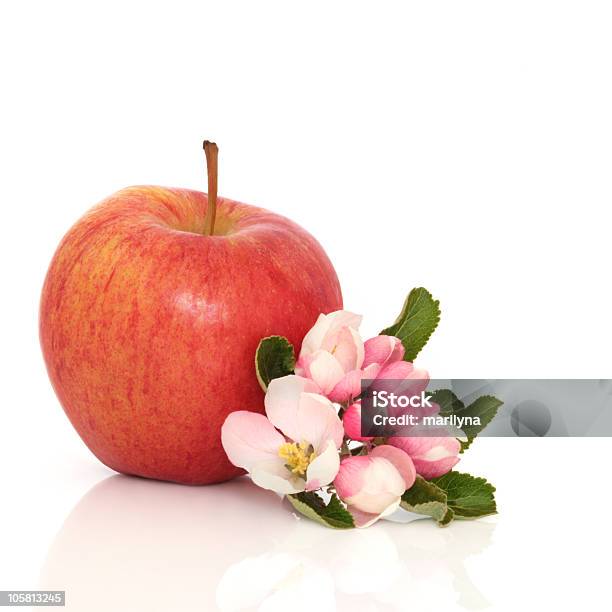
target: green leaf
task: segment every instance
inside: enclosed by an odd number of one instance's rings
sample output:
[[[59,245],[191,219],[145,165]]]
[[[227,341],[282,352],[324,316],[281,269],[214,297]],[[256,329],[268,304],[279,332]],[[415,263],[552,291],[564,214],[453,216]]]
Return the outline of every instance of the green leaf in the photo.
[[[258,380],[263,390],[266,391],[269,384],[273,379],[279,378],[293,373],[295,366],[295,358],[294,349],[290,342],[284,337],[280,336],[270,336],[261,340],[257,349],[255,357],[256,372]]]
[[[468,442],[462,442],[462,450],[467,449],[473,440],[491,421],[497,413],[499,408],[504,403],[494,396],[486,395],[478,398],[461,412],[461,416],[480,416],[480,425],[467,426],[463,429],[468,438]]]
[[[451,471],[443,476],[427,481],[418,475],[413,486],[402,495],[401,507],[409,511],[432,517],[441,526],[447,525],[454,519],[473,519],[496,513],[496,503],[494,497],[495,488],[483,478],[475,477],[469,474]]]
[[[439,301],[433,299],[432,295],[424,288],[415,288],[409,294],[395,323],[379,333],[386,335],[391,335],[400,338],[405,349],[404,359],[409,362],[413,361],[424,346],[439,323],[440,315]]]
[[[444,416],[449,416],[462,410],[465,408],[464,404],[458,398],[454,393],[454,392],[448,389],[439,389],[432,392],[431,401],[439,405],[440,409],[439,415]]]
[[[462,441],[462,452],[469,447],[474,438],[488,425],[495,416],[503,402],[493,396],[487,395],[477,398],[473,403],[468,406],[464,405],[451,390],[445,389],[441,389],[432,393],[432,401],[436,403],[440,406],[440,416],[450,416],[454,414],[458,417],[480,417],[480,425],[466,425],[462,426],[462,430],[467,436],[467,441]]]
[[[433,518],[441,526],[445,526],[451,522],[454,514],[447,504],[447,497],[444,491],[432,483],[417,475],[414,485],[402,495],[401,507],[408,511],[429,516]]]
[[[452,471],[440,477],[428,481],[434,484],[446,494],[448,507],[453,511],[455,519],[472,519],[497,513],[496,503],[494,497],[495,487],[482,478],[473,476],[469,474]]]
[[[312,520],[320,523],[325,526],[337,529],[347,529],[355,527],[354,519],[335,494],[332,494],[327,506],[320,496],[313,492],[304,492],[287,495],[288,499],[295,509],[303,515]]]

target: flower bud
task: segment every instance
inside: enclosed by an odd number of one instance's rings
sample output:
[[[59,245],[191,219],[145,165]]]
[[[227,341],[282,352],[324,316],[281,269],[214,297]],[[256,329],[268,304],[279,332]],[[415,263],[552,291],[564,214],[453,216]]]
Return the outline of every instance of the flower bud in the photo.
[[[365,442],[366,441],[370,441],[374,439],[373,437],[363,436],[361,430],[361,402],[355,402],[346,409],[342,418],[344,429],[347,436],[353,440]]]
[[[347,504],[349,511],[353,510],[373,516],[373,520],[391,513],[399,506],[401,495],[414,484],[415,470],[410,457],[400,450],[387,445],[377,447],[368,455],[345,458],[341,463],[340,469],[334,481],[334,485],[339,496]]]
[[[410,436],[406,437],[393,437],[388,439],[388,444],[400,449],[410,456],[418,474],[424,478],[429,479],[441,476],[450,471],[459,461],[458,455],[461,448],[459,440],[452,436],[434,437],[426,437]]]

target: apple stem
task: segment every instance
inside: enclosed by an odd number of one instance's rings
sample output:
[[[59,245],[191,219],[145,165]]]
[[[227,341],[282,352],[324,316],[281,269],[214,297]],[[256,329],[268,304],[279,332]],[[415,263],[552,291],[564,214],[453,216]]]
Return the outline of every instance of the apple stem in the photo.
[[[217,197],[218,169],[218,147],[216,143],[205,140],[203,146],[206,158],[208,183],[208,205],[206,218],[205,220],[204,235],[213,235],[215,222]]]

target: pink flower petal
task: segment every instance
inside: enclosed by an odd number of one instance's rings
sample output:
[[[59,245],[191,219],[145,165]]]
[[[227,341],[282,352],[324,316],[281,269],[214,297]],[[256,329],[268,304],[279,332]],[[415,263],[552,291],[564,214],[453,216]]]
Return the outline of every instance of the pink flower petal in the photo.
[[[391,380],[394,381],[403,381],[402,384],[393,385],[392,391],[397,394],[413,395],[417,395],[426,390],[430,379],[427,371],[419,368],[414,368],[413,364],[405,361],[398,361],[382,367],[376,378],[377,381]],[[390,388],[382,383],[384,389],[390,390]]]
[[[355,402],[348,407],[344,413],[342,419],[343,424],[346,435],[353,440],[362,441],[370,441],[374,439],[373,437],[363,436],[361,434],[361,406],[360,402]]]
[[[326,448],[328,441],[332,440],[336,448],[340,448],[344,434],[344,430],[334,405],[326,398],[318,394],[302,393],[300,399],[297,417],[298,437],[292,438],[297,442],[305,441],[312,445],[317,454]]]
[[[363,367],[376,363],[382,365],[402,360],[404,355],[404,348],[400,340],[394,336],[380,335],[366,341],[364,344],[364,356]]]
[[[362,339],[359,333],[356,329],[349,328],[353,338],[353,342],[357,350],[356,360],[354,364],[354,368],[362,368],[365,354],[364,344]]]
[[[393,464],[404,480],[405,484],[405,490],[410,488],[414,484],[416,477],[416,472],[414,463],[408,454],[402,450],[390,445],[381,445],[374,448],[370,453],[370,457],[383,457]]]
[[[396,467],[387,459],[381,456],[358,456],[346,458],[341,462],[339,472],[334,481],[334,485],[339,496],[350,508],[354,515],[358,512],[374,515],[368,518],[367,523],[373,522],[374,517],[377,517],[391,508],[395,509],[399,504],[400,499],[405,490],[405,481]]]
[[[412,363],[404,361],[398,361],[389,364],[382,368],[382,369],[379,373],[378,378],[382,379],[399,380],[404,380],[412,375],[414,368]]]
[[[340,328],[347,327],[358,330],[362,317],[353,313],[346,311],[338,311],[327,314],[320,314],[314,326],[308,331],[303,340],[300,352],[300,357],[306,356],[326,347],[324,346],[329,337],[334,335]]]
[[[327,395],[343,377],[345,373],[341,366],[332,354],[324,350],[320,350],[313,354],[312,359],[309,365],[308,372],[309,376],[320,389],[323,394]]]
[[[267,416],[271,423],[288,437],[295,441],[299,433],[297,418],[299,403],[302,392],[316,390],[316,385],[309,379],[294,375],[290,375],[270,381],[264,401]]]
[[[347,402],[360,395],[361,393],[361,382],[363,374],[362,370],[353,370],[344,375],[342,379],[338,382],[328,394],[329,399],[335,402],[342,403]]]
[[[341,366],[344,372],[361,367],[363,361],[364,353],[363,343],[357,331],[347,327],[343,327],[323,344],[322,348],[332,354]]]
[[[364,512],[378,514],[382,512],[393,503],[397,501],[405,491],[405,481],[396,468],[388,459],[381,457],[369,457],[368,465],[362,464],[357,467],[361,473],[351,473],[348,483],[345,483],[344,492],[346,488],[353,490],[353,495],[347,495],[339,493],[346,503]],[[344,460],[341,464],[339,476],[342,475],[345,464],[361,457],[355,457]],[[360,488],[356,491],[354,483],[349,482],[358,479],[361,484]],[[335,482],[339,481],[337,477]]]
[[[417,459],[414,460],[415,469],[419,475],[426,479],[437,478],[449,472],[459,461],[458,455],[437,460],[435,462]]]
[[[345,326],[358,330],[362,321],[362,316],[345,310],[341,310],[330,313],[326,315],[331,324],[335,328]]]
[[[314,326],[306,334],[303,339],[300,353],[300,357],[309,355],[320,349],[327,333],[328,333],[331,327],[331,321],[326,314],[320,314]]]
[[[269,420],[263,415],[247,411],[236,411],[228,415],[221,429],[221,438],[224,449],[231,463],[248,471],[256,463],[269,460],[277,457],[278,449],[285,441],[284,437],[277,431]]]
[[[323,486],[319,480],[319,479],[315,478],[307,481],[306,485],[304,490],[309,492],[314,491],[315,491]]]
[[[392,437],[387,440],[389,444],[402,450],[411,457],[418,474],[425,478],[432,478],[441,476],[451,470],[459,461],[458,455],[461,448],[460,442],[455,437],[443,437],[409,436],[407,437]]]
[[[374,380],[378,375],[382,368],[379,364],[373,363],[363,368],[362,380]]]
[[[368,456],[357,456],[355,457],[347,457],[341,461],[339,471],[334,481],[334,485],[339,496],[343,499],[347,499],[353,497],[363,488],[365,471],[372,461]]]

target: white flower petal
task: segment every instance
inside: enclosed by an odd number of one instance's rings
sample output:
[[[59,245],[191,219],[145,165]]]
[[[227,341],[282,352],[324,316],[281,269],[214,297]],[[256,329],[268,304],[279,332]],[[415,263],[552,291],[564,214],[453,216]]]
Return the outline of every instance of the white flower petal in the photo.
[[[354,368],[361,368],[364,360],[365,354],[364,344],[362,339],[360,335],[356,329],[349,328],[357,351],[356,364],[355,362]]]
[[[331,320],[325,314],[320,314],[315,324],[307,333],[304,337],[300,353],[300,357],[306,356],[320,349],[323,341],[331,326]]]
[[[298,442],[306,441],[312,445],[316,453],[322,452],[329,439],[333,441],[338,449],[341,445],[344,434],[344,430],[340,419],[337,414],[336,407],[331,401],[321,395],[310,393],[302,393],[298,411],[298,426],[299,438],[294,438]]]
[[[369,526],[384,517],[391,515],[399,508],[402,499],[398,499],[389,504],[381,513],[370,513],[364,512],[351,505],[347,505],[347,510],[352,514],[356,528],[364,528]]]
[[[253,482],[260,487],[265,489],[270,490],[282,495],[287,495],[304,491],[305,485],[305,480],[294,475],[285,466],[283,461],[280,457],[276,460],[266,461],[255,464],[250,471],[250,474]]]
[[[347,311],[341,310],[326,314],[320,314],[315,324],[304,337],[300,353],[300,358],[305,357],[313,353],[322,348],[327,336],[345,325],[357,331],[361,323],[362,317]]]
[[[329,334],[321,348],[331,353],[341,366],[344,372],[360,368],[364,359],[364,347],[362,339],[357,331],[348,327],[343,327],[333,333]]]
[[[284,438],[264,415],[247,411],[236,411],[227,416],[221,430],[221,438],[223,447],[231,463],[250,471],[251,467],[258,462],[272,459],[277,456],[279,447],[285,442]]]
[[[297,414],[301,395],[303,391],[308,390],[314,387],[313,383],[307,379],[293,375],[289,375],[284,377],[272,380],[268,387],[264,402],[266,413],[268,418],[274,426],[282,431],[285,435],[293,440],[298,440],[299,431],[297,421]]]
[[[330,393],[338,382],[344,377],[344,371],[342,367],[332,354],[327,351],[319,350],[314,355],[309,367],[309,372],[312,379],[325,395]]]
[[[337,474],[340,466],[339,454],[334,442],[329,440],[324,451],[313,460],[308,467],[306,473],[307,489],[312,490],[328,484],[333,481]]]
[[[358,330],[361,324],[363,317],[354,313],[343,310],[328,313],[327,318],[330,322],[332,327],[336,328],[343,326],[347,326],[355,330]]]

